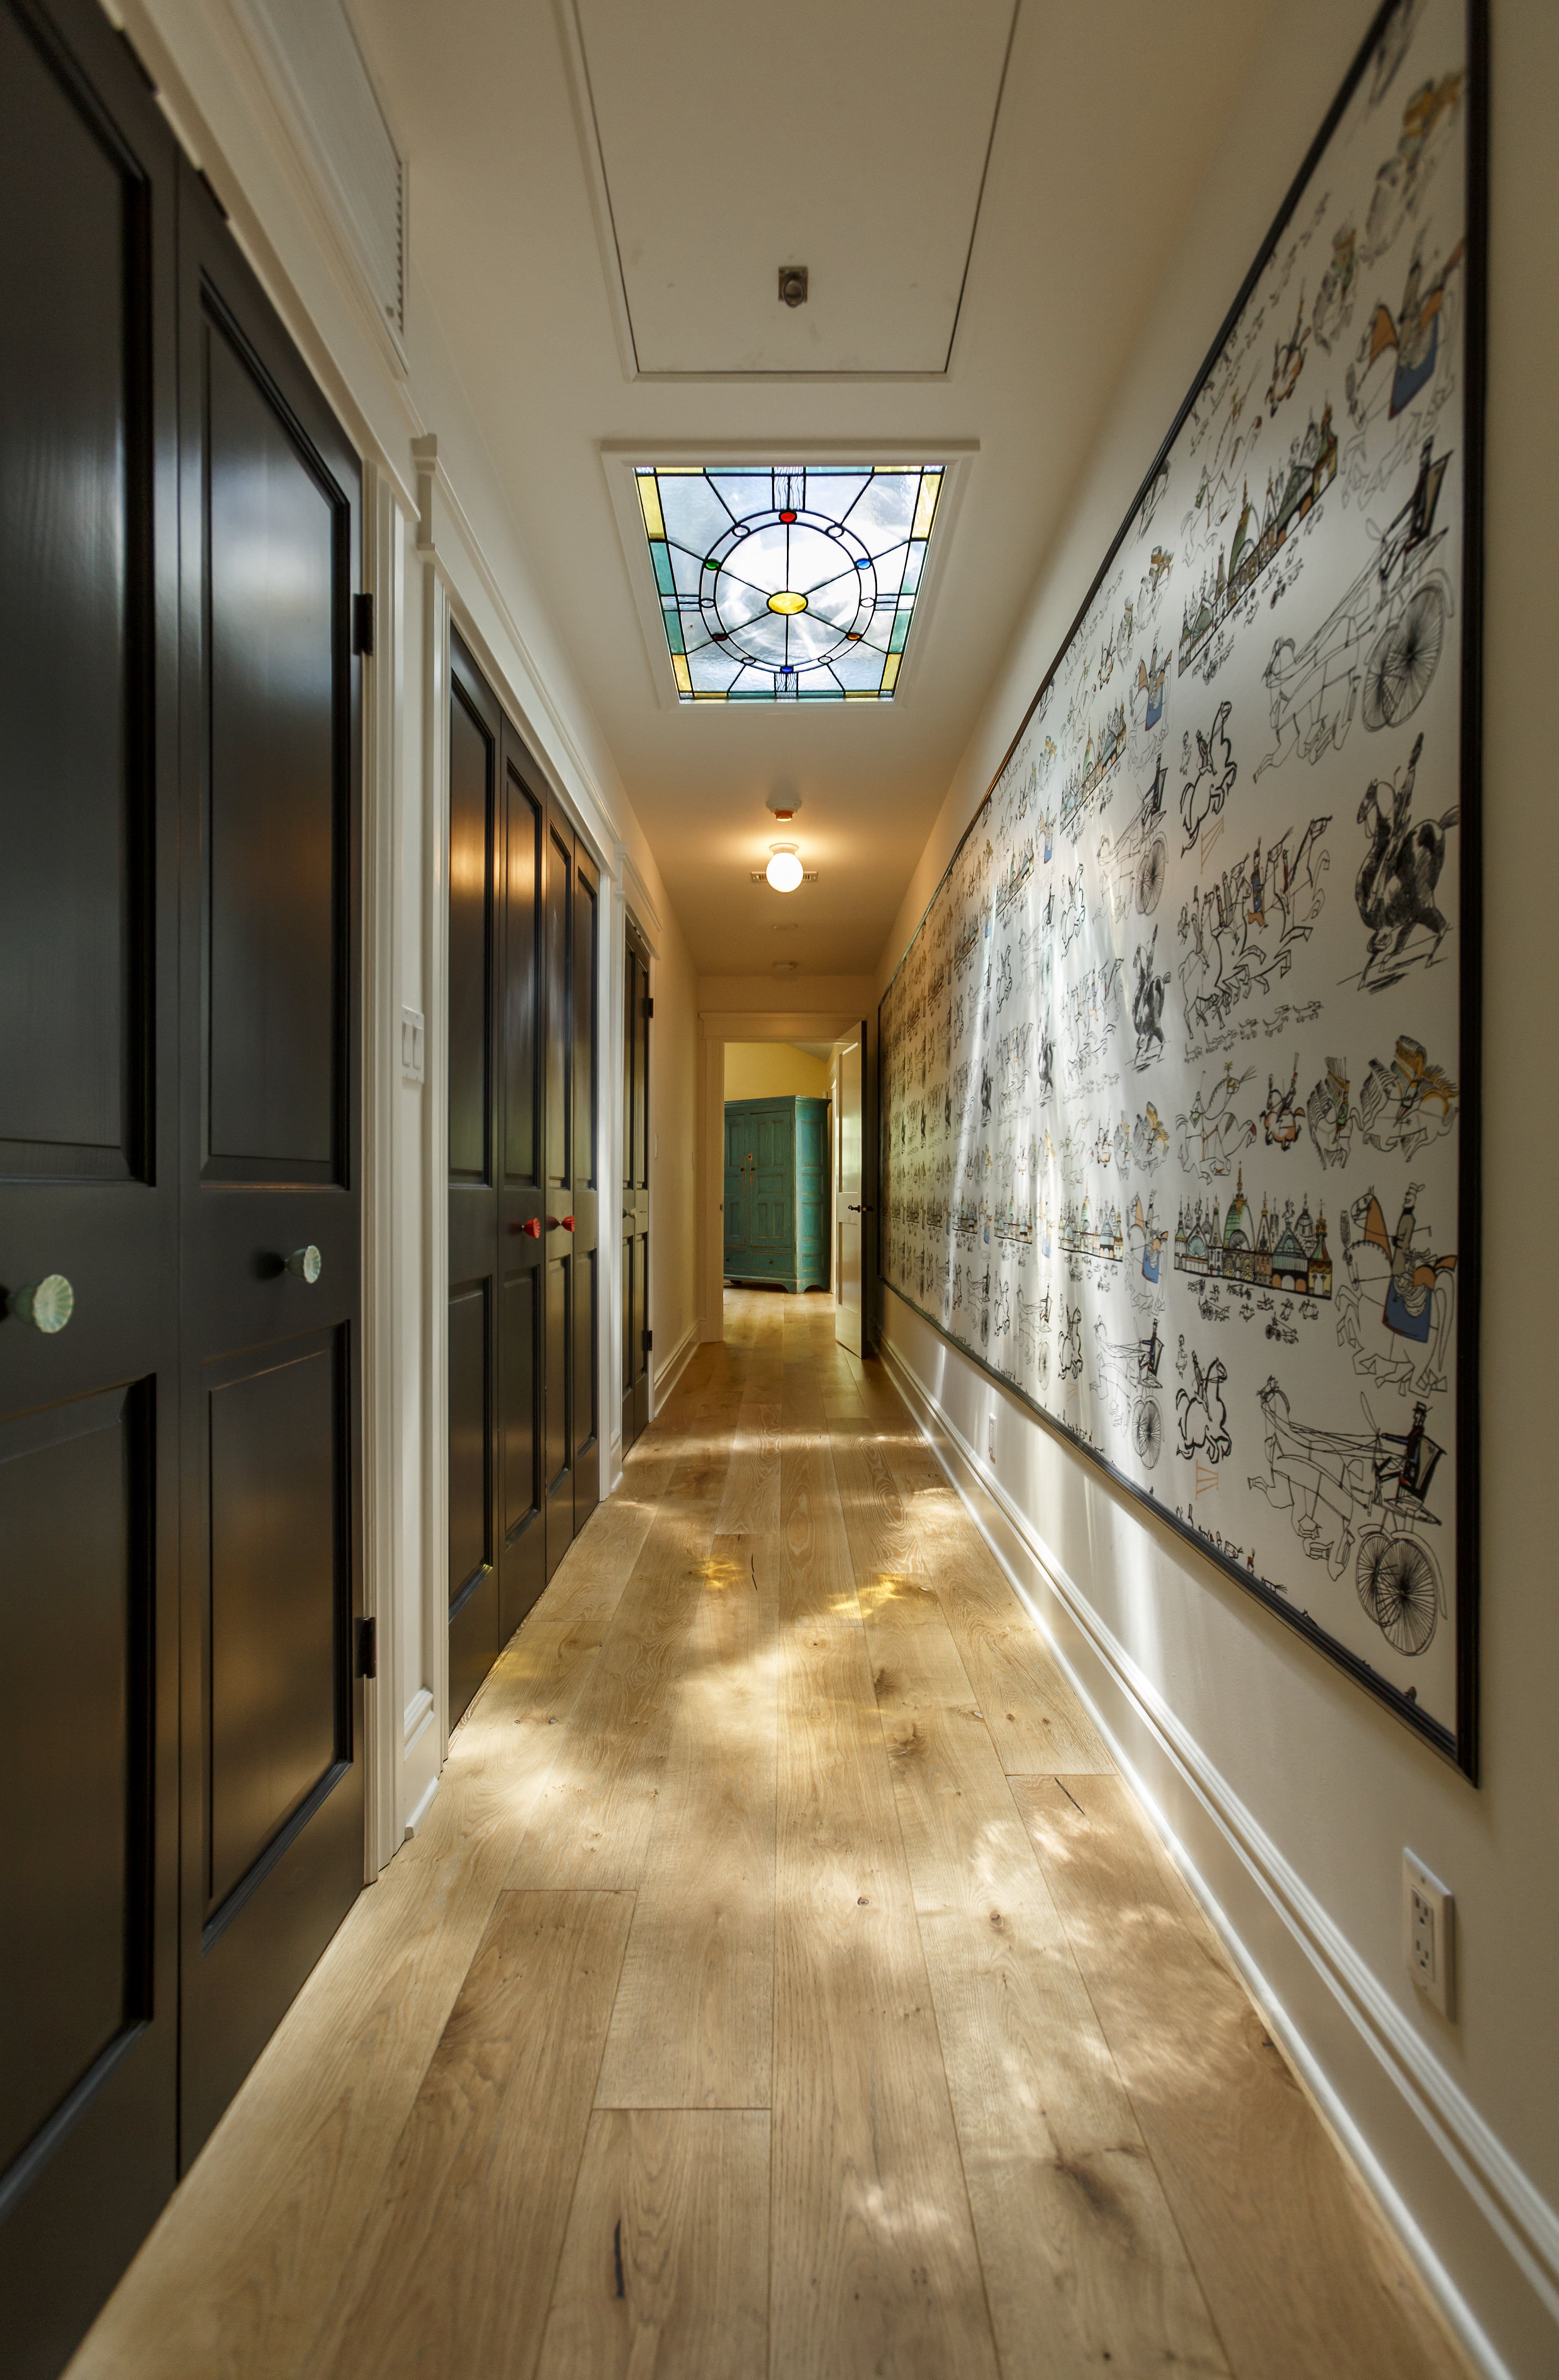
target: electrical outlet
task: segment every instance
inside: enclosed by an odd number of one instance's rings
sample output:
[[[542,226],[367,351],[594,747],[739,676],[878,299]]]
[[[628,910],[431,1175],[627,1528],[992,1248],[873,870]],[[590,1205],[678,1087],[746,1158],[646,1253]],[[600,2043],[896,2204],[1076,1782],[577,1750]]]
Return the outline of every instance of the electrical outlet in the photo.
[[[1447,2020],[1454,2021],[1454,1895],[1408,1850],[1403,1855],[1404,1950],[1407,1966],[1414,1984]]]

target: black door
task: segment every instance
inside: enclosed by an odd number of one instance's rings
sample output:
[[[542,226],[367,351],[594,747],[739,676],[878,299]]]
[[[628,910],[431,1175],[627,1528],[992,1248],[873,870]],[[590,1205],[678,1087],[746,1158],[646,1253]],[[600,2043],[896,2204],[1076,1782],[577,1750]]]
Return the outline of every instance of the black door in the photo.
[[[188,2164],[362,1886],[364,1800],[353,1624],[359,1610],[359,1232],[357,1097],[357,667],[350,649],[361,484],[357,460],[194,175],[183,168],[180,196],[182,1000],[182,1927],[181,2159]]]
[[[624,968],[622,1243],[622,1442],[624,1454],[647,1426],[649,1415],[648,1191],[649,1148],[648,1049],[649,1036],[648,949],[637,926],[630,917],[625,921]]]
[[[545,802],[527,755],[463,643],[452,637],[449,897],[449,1480],[450,1718],[458,1718],[546,1582],[539,1422],[543,1354],[543,1187],[541,898],[546,861]]]
[[[495,951],[501,929],[496,880],[502,716],[463,649],[452,638],[449,859],[448,1217],[448,1378],[449,1713],[451,1724],[463,1713],[500,1650],[495,1424],[497,1398],[498,1202],[495,1159],[498,1126],[500,1023]]]
[[[175,2180],[177,1311],[176,794],[174,647],[157,632],[176,604],[174,310],[175,155],[168,131],[98,9],[0,6],[0,2366],[18,2380],[56,2373],[158,2211]]]
[[[596,1162],[598,1092],[598,877],[588,854],[555,803],[547,821],[544,908],[546,1186],[544,1299],[545,1373],[544,1480],[547,1573],[550,1577],[599,1498],[598,1244]]]
[[[596,868],[463,647],[452,638],[450,914],[449,1536],[451,1718],[457,1718],[599,1499],[598,1245],[597,1185],[598,879]]]

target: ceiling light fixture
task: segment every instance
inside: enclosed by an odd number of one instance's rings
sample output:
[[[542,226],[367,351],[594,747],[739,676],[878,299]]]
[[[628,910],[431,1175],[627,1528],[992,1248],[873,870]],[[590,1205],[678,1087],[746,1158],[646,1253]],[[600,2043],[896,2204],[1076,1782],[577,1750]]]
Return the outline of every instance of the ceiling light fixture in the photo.
[[[797,889],[803,880],[804,871],[794,844],[771,844],[771,857],[765,871],[768,884],[777,891],[790,892]]]

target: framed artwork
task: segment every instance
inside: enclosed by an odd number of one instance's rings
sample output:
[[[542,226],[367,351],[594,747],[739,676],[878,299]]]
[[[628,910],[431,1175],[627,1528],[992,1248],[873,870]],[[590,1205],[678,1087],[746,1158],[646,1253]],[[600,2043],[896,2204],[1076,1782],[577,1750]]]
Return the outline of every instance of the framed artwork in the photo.
[[[884,1283],[1471,1776],[1476,1776],[1480,637],[1486,99],[1483,10],[1462,0],[1393,0],[1379,14],[1263,247],[881,1002]]]

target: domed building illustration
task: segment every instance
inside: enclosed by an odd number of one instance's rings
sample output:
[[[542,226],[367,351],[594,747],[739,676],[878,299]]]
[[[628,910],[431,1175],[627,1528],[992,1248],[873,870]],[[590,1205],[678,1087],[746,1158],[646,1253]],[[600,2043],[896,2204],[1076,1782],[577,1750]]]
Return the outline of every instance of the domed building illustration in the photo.
[[[1181,1203],[1175,1239],[1175,1269],[1179,1271],[1295,1294],[1329,1299],[1332,1293],[1332,1264],[1327,1245],[1323,1208],[1311,1218],[1306,1196],[1297,1215],[1290,1199],[1278,1218],[1263,1196],[1260,1219],[1253,1226],[1240,1168],[1234,1196],[1221,1220],[1218,1200]]]

